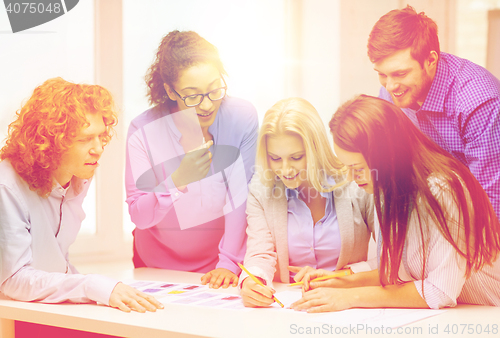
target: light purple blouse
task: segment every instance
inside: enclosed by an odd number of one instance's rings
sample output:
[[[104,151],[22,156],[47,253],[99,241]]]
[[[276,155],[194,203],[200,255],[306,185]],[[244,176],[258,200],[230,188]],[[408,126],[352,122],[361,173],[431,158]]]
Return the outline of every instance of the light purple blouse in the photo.
[[[335,270],[340,253],[341,245],[341,239],[337,217],[332,192],[319,194],[327,199],[325,206],[325,215],[314,225],[311,212],[303,200],[299,198],[298,190],[286,188],[286,194],[288,202],[288,243],[289,259],[290,265],[303,267],[308,266],[318,269]]]

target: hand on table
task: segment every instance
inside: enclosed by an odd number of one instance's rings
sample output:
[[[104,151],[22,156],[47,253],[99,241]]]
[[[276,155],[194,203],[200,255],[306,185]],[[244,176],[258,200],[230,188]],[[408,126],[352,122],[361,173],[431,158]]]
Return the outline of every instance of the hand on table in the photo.
[[[330,280],[315,282],[309,282],[312,280],[319,277],[326,276],[333,274],[334,272],[328,270],[320,269],[315,269],[311,267],[307,266],[302,268],[294,266],[289,266],[288,269],[292,272],[296,272],[296,275],[294,277],[295,282],[303,282],[302,288],[304,292],[314,288],[323,287],[335,287],[335,282],[331,283]]]
[[[109,302],[109,306],[117,308],[125,312],[131,312],[132,310],[143,313],[147,311],[155,312],[157,308],[158,309],[163,309],[163,305],[157,300],[152,296],[146,294],[128,285],[119,282],[112,291]]]
[[[230,284],[235,288],[238,284],[238,277],[234,273],[227,269],[223,268],[217,268],[207,273],[201,277],[201,283],[204,285],[209,284],[209,287],[212,288],[217,289],[222,286],[222,288],[228,288]]]
[[[353,303],[355,295],[356,289],[323,288],[319,288],[310,291],[304,292],[301,299],[291,305],[291,308],[298,311],[303,311],[305,310],[309,313],[336,311],[344,310],[353,307]]]
[[[244,306],[249,307],[265,307],[269,306],[274,302],[273,297],[274,291],[268,286],[259,285],[249,277],[242,282],[241,288],[241,293],[242,299]]]

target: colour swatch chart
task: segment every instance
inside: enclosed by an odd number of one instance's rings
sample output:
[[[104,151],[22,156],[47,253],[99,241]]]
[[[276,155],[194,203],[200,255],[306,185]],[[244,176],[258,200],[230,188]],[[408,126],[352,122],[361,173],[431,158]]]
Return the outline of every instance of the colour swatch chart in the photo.
[[[153,281],[139,281],[135,280],[133,281],[125,281],[124,283],[129,285],[145,293],[150,294],[154,296],[158,299],[167,296],[189,295],[209,288],[205,285],[190,284],[178,283],[172,283]]]
[[[165,304],[170,303],[206,307],[237,310],[251,310],[243,306],[240,295],[234,295],[222,293],[208,292],[209,289],[207,285],[160,282],[156,281],[136,281],[126,281],[125,283],[145,293],[153,295],[161,302]]]

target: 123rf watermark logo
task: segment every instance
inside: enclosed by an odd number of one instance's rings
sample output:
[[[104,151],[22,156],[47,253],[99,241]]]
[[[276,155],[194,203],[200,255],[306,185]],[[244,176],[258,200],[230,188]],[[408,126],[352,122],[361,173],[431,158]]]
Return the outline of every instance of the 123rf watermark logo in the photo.
[[[4,3],[13,33],[20,32],[40,25],[55,19],[63,15],[72,9],[78,4],[79,0],[41,0],[37,1],[21,0],[4,0]]]

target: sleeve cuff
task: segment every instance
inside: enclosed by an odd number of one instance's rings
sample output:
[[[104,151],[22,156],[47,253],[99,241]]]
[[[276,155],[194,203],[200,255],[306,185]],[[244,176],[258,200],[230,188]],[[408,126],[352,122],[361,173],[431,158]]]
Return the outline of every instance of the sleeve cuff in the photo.
[[[256,266],[252,267],[246,267],[250,273],[251,273],[256,277],[262,278],[266,282],[265,284],[273,289],[272,278],[267,278],[265,273],[264,270]],[[242,271],[239,278],[238,286],[241,290],[241,285],[244,280],[245,279],[249,277],[249,275],[244,271]]]
[[[92,300],[109,306],[110,297],[115,286],[120,282],[114,279],[100,275],[93,274],[88,276],[89,280],[88,286],[86,292],[88,298]]]
[[[224,268],[232,272],[237,275],[241,272],[241,269],[234,263],[228,259],[222,259],[221,255],[219,253],[219,261],[216,266],[216,268]]]
[[[449,297],[442,291],[424,279],[424,283],[425,295],[422,289],[422,280],[417,280],[413,282],[416,288],[418,293],[431,309],[438,309],[446,307],[455,307],[457,304],[456,300],[454,300]]]
[[[187,187],[184,192],[178,189],[177,188],[174,183],[170,175],[162,182],[158,185],[156,189],[155,189],[157,193],[169,193],[172,200],[172,202],[174,202],[180,198],[181,196],[187,192]]]

